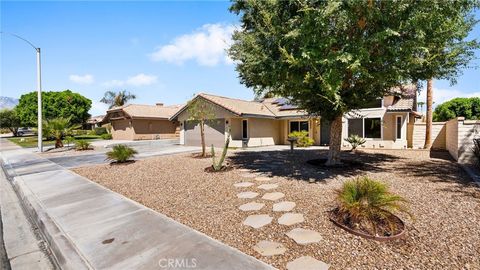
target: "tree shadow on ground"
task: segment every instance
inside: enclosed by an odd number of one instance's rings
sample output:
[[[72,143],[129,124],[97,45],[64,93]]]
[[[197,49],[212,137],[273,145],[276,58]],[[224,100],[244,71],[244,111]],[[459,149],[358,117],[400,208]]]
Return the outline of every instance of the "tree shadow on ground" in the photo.
[[[253,171],[271,176],[276,176],[289,178],[297,180],[312,181],[323,181],[326,179],[336,177],[353,177],[362,175],[371,172],[385,171],[382,165],[404,159],[401,157],[380,153],[369,153],[358,151],[355,154],[347,151],[342,151],[341,156],[342,159],[360,162],[361,166],[351,166],[335,168],[321,167],[306,164],[309,160],[327,157],[328,150],[312,150],[296,149],[293,153],[287,150],[279,151],[243,151],[237,152],[229,158],[235,167],[248,169]]]

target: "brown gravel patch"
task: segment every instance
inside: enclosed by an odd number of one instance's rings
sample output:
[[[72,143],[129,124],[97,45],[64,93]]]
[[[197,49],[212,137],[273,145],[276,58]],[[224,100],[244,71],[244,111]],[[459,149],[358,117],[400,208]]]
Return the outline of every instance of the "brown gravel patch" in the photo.
[[[248,168],[273,177],[268,183],[278,183],[279,187],[273,191],[286,193],[283,200],[297,202],[293,212],[304,214],[305,222],[291,226],[279,225],[276,220],[284,213],[272,211],[273,202],[260,199],[267,191],[255,188],[264,183],[241,177],[245,172],[238,169],[222,173],[205,173],[204,168],[210,165],[211,160],[191,158],[191,153],[145,159],[123,166],[102,165],[78,168],[74,171],[92,180],[227,244],[283,270],[287,262],[308,255],[331,265],[331,269],[480,269],[480,190],[457,165],[449,160],[429,158],[430,154],[419,151],[360,151],[355,155],[344,153],[345,157],[363,161],[366,165],[360,168],[327,170],[306,165],[307,160],[324,156],[326,152],[318,151],[300,150],[291,155],[287,151],[255,152],[235,151],[228,159],[236,168]],[[391,190],[410,200],[410,211],[416,219],[411,220],[402,215],[408,230],[406,239],[386,243],[382,243],[364,239],[347,233],[330,222],[326,212],[333,208],[334,191],[347,178],[360,176],[367,175],[390,184]],[[239,211],[238,206],[251,201],[263,202],[267,206],[254,214],[269,214],[275,218],[272,223],[259,229],[254,229],[241,224],[250,212]],[[302,246],[285,236],[286,232],[297,227],[311,229],[320,233],[324,239],[319,243]],[[261,240],[269,240],[283,243],[287,249],[285,254],[272,257],[262,257],[252,247]],[[235,195],[242,191],[254,191],[261,194],[255,199],[240,199]],[[255,187],[237,188],[232,185],[241,181],[255,182]],[[441,153],[432,156],[443,158],[447,156]]]

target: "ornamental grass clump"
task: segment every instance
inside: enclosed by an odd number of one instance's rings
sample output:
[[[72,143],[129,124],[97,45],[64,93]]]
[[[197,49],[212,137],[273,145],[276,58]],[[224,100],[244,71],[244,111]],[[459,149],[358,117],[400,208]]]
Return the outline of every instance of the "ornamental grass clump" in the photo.
[[[386,184],[379,181],[373,180],[367,177],[364,177],[344,182],[343,186],[338,190],[336,199],[337,207],[333,212],[336,220],[353,229],[376,236],[389,236],[397,234],[402,228],[400,228],[401,222],[393,213],[402,212],[409,214],[405,206],[406,200],[402,197],[390,192]]]
[[[106,153],[107,157],[107,160],[115,161],[117,163],[124,163],[126,162],[136,154],[138,153],[137,151],[132,148],[125,145],[117,145],[113,146],[112,151],[110,151]]]

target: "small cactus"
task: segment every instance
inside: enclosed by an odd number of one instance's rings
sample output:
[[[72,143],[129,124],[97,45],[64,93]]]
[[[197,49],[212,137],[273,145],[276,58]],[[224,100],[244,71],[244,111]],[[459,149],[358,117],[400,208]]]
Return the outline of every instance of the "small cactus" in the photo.
[[[213,163],[212,167],[214,171],[219,171],[222,169],[223,165],[227,152],[230,140],[230,136],[229,135],[224,145],[221,157],[218,163],[216,162],[214,146],[213,147],[213,143],[211,147],[212,159]]]

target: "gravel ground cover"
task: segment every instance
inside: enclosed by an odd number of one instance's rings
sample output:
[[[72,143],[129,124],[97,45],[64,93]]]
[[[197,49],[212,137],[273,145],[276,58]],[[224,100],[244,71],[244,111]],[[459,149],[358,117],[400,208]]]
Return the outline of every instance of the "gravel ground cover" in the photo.
[[[480,190],[456,164],[448,159],[448,154],[409,150],[391,150],[359,151],[354,155],[347,152],[341,153],[344,157],[359,160],[366,163],[362,168],[325,170],[304,163],[310,159],[326,156],[326,150],[299,150],[292,154],[286,151],[253,152],[235,151],[229,155],[228,161],[237,169],[221,173],[205,173],[204,168],[212,164],[210,159],[195,159],[189,154],[166,156],[147,159],[123,166],[102,165],[73,169],[78,173],[92,180],[227,244],[281,269],[285,268],[287,263],[301,256],[310,256],[331,265],[331,269],[480,269]],[[326,212],[334,207],[335,189],[339,188],[345,179],[365,175],[388,183],[392,191],[404,196],[410,203],[410,212],[414,215],[414,220],[402,215],[408,230],[406,239],[386,243],[381,243],[351,235],[332,224],[328,219]],[[256,229],[241,224],[252,212],[239,211],[238,206],[249,202],[266,203],[263,208],[253,214],[267,214],[274,218],[271,224]],[[285,213],[272,211],[272,204],[281,201],[291,201],[297,203],[292,212],[304,214],[305,222],[289,226],[278,224],[278,218]],[[284,234],[295,228],[309,229],[321,233],[322,239],[318,244],[298,245]],[[263,239],[282,243],[287,249],[283,255],[263,257],[252,248]],[[262,195],[268,192],[283,192],[286,198],[275,201],[261,200]],[[247,170],[272,178],[268,181],[257,181],[245,175]],[[253,199],[237,198],[237,192],[256,191],[260,195]],[[265,183],[279,185],[273,190],[265,190],[256,188]],[[256,184],[248,187],[235,187],[234,184],[242,181]]]

